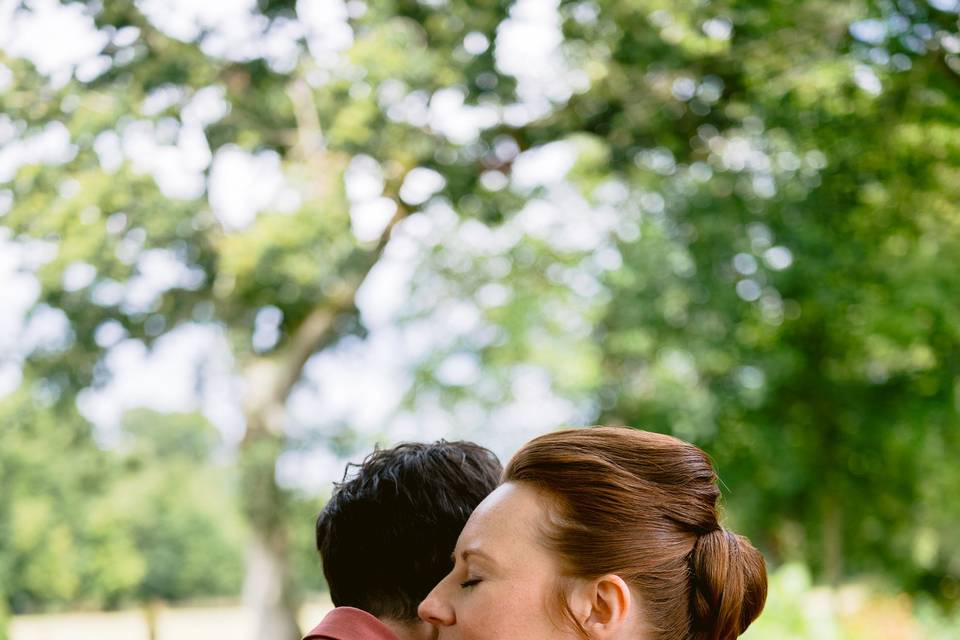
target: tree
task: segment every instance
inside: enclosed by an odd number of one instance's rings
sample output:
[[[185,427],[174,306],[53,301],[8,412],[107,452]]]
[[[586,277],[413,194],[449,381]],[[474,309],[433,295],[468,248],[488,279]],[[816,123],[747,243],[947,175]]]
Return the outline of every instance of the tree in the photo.
[[[466,423],[539,385],[551,388],[571,402],[566,416],[650,426],[696,440],[712,451],[730,485],[761,488],[737,499],[737,513],[778,557],[823,558],[821,576],[833,577],[910,556],[893,571],[928,585],[956,579],[954,553],[942,541],[953,516],[933,491],[956,480],[945,461],[955,454],[956,306],[956,138],[957,56],[956,15],[913,3],[662,2],[655,0],[542,4],[526,2],[423,3],[403,0],[328,6],[324,16],[311,14],[311,3],[262,2],[221,23],[202,12],[174,24],[148,2],[81,3],[102,35],[101,61],[47,79],[23,60],[6,58],[15,87],[0,98],[17,140],[69,138],[65,153],[39,154],[11,174],[5,225],[21,245],[56,247],[56,255],[35,270],[43,288],[31,317],[70,325],[66,340],[24,354],[24,372],[66,401],[108,377],[105,358],[118,339],[152,343],[191,322],[220,328],[245,386],[245,434],[240,450],[242,497],[252,536],[247,575],[248,593],[259,604],[259,638],[297,638],[286,525],[291,496],[276,482],[276,460],[287,445],[283,411],[309,357],[366,332],[356,309],[358,291],[403,236],[419,267],[405,309],[409,322],[461,311],[469,321],[421,360],[409,403],[437,402]],[[512,41],[543,41],[553,54],[536,60],[507,56]],[[871,502],[855,500],[882,481],[897,488]],[[928,478],[914,441],[928,455],[945,462]],[[231,199],[230,175],[257,188]],[[159,264],[178,277],[151,285],[150,272]],[[914,516],[921,519],[926,547],[916,550]],[[532,170],[556,162],[548,177]]]
[[[955,558],[943,544],[950,536],[939,515],[946,506],[925,487],[957,479],[945,457],[956,456],[957,302],[957,231],[958,89],[956,6],[950,13],[910,3],[810,3],[781,6],[771,3],[712,3],[708,13],[680,3],[648,13],[622,3],[601,4],[595,20],[568,23],[568,37],[586,50],[592,42],[605,69],[602,80],[554,116],[558,132],[580,128],[601,140],[608,161],[597,173],[612,173],[630,189],[623,206],[640,209],[637,235],[619,244],[624,266],[606,279],[613,300],[597,334],[605,342],[602,420],[654,426],[699,441],[715,454],[724,477],[736,488],[737,516],[749,520],[776,557],[802,556],[832,582],[852,573],[877,570],[946,595],[957,579]],[[916,532],[925,531],[921,550]]]
[[[512,300],[486,316],[504,335],[480,349],[488,372],[515,361],[541,362],[552,370],[556,386],[572,395],[596,399],[591,418],[663,430],[699,442],[715,455],[723,478],[735,489],[733,514],[776,559],[803,558],[828,582],[863,572],[881,572],[906,585],[956,600],[957,562],[946,541],[957,514],[936,493],[958,478],[947,460],[956,456],[957,304],[957,131],[958,77],[956,7],[945,2],[926,7],[913,3],[711,3],[601,2],[561,5],[568,56],[590,75],[590,90],[575,94],[544,118],[509,131],[523,150],[563,139],[577,148],[579,160],[568,175],[592,206],[598,229],[614,209],[613,249],[601,243],[588,253],[537,246],[532,269],[523,269],[524,242],[510,253]],[[431,270],[447,275],[450,291],[480,290],[490,255],[448,270],[440,253]],[[575,305],[555,306],[556,295],[543,292],[559,281],[569,286]],[[594,326],[592,345],[571,336],[584,318]]]
[[[229,475],[211,461],[212,447],[219,438],[211,425],[194,416],[168,416],[140,410],[127,415],[121,451],[103,451],[94,441],[91,426],[68,405],[45,405],[39,400],[36,387],[29,385],[0,402],[3,447],[0,456],[0,528],[4,533],[0,553],[0,574],[4,587],[3,606],[19,613],[78,606],[108,608],[159,599],[175,601],[239,593],[241,579],[244,526]]]
[[[239,509],[235,478],[220,464],[214,462],[215,447],[222,446],[216,429],[199,415],[165,415],[139,409],[124,416],[124,432],[130,440],[121,461],[126,469],[124,475],[112,488],[107,500],[125,515],[120,528],[129,532],[143,557],[146,570],[133,595],[138,602],[150,602],[155,600],[178,601],[208,597],[231,596],[239,592],[242,580],[243,543],[246,526]]]
[[[471,181],[473,160],[457,157],[459,145],[425,125],[386,115],[391,103],[407,96],[416,101],[445,86],[475,87],[474,78],[485,73],[498,79],[491,55],[465,56],[459,46],[468,27],[491,35],[505,9],[496,3],[448,11],[412,3],[374,5],[355,24],[356,42],[337,67],[323,63],[331,56],[315,19],[309,29],[296,22],[290,3],[263,3],[247,16],[255,45],[224,50],[216,25],[198,24],[157,28],[165,16],[144,4],[149,20],[133,2],[74,4],[95,20],[102,62],[50,82],[23,60],[7,58],[15,89],[3,95],[3,109],[22,142],[42,133],[69,138],[64,155],[45,163],[28,161],[14,171],[8,194],[11,203],[4,222],[20,243],[37,238],[55,247],[56,256],[36,272],[43,288],[33,314],[68,319],[70,336],[50,352],[27,352],[24,368],[68,400],[90,385],[104,382],[103,353],[118,339],[151,342],[186,322],[205,322],[224,327],[245,385],[245,435],[240,450],[243,508],[252,529],[246,590],[259,609],[257,638],[298,638],[285,523],[291,497],[276,482],[275,462],[284,445],[283,406],[310,355],[345,336],[360,333],[354,301],[357,289],[381,255],[394,227],[422,202],[400,196],[407,173],[435,165],[435,152],[452,156],[450,181]],[[373,157],[384,170],[383,193],[393,207],[377,233],[360,239],[353,234],[341,177],[351,157]],[[260,204],[230,203],[229,193],[205,193],[208,175],[233,162],[282,170],[282,198]],[[151,261],[167,264],[182,275],[143,296]],[[294,31],[293,48],[273,56],[267,40],[287,36]],[[255,336],[256,326],[273,317],[273,338],[262,344]],[[144,175],[164,161],[168,174]],[[504,78],[497,91],[509,96],[511,82]],[[29,20],[29,9],[20,9],[16,19]],[[186,169],[164,183],[172,169]],[[307,39],[317,55],[307,55]],[[390,82],[396,96],[384,93]]]
[[[4,542],[0,550],[0,565],[5,601],[15,613],[81,602],[109,604],[121,601],[130,594],[144,575],[145,565],[127,528],[119,525],[123,514],[115,504],[103,498],[112,482],[120,474],[120,467],[93,443],[89,425],[69,408],[50,408],[41,403],[25,388],[0,403],[0,418],[3,446],[0,452],[0,521]]]

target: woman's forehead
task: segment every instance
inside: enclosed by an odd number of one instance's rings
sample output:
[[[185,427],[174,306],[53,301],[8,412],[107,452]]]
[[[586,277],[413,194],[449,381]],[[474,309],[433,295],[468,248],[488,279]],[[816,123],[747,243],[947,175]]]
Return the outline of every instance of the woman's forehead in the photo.
[[[458,546],[462,552],[477,545],[498,544],[505,539],[511,539],[519,536],[525,541],[533,537],[542,521],[546,516],[545,506],[538,493],[530,487],[514,483],[505,483],[492,492],[475,510],[465,526]]]

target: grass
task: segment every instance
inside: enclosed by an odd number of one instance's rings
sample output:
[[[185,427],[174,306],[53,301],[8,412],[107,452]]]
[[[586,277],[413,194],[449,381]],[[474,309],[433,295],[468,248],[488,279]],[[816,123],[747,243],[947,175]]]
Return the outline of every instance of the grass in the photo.
[[[166,607],[109,612],[34,615],[14,616],[10,624],[10,640],[58,640],[69,637],[73,640],[205,640],[222,637],[237,640],[249,640],[253,626],[251,612],[239,605],[230,606],[182,607]],[[327,598],[309,601],[300,611],[300,621],[302,629],[308,629],[315,625],[332,606]],[[154,620],[154,635],[151,637],[150,618]]]

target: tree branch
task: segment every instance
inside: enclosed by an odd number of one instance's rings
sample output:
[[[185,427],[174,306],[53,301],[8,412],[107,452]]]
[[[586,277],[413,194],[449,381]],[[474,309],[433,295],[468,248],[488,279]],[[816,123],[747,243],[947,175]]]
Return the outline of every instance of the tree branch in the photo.
[[[375,244],[362,258],[352,278],[345,278],[343,285],[311,310],[292,334],[287,345],[271,358],[259,360],[260,365],[270,364],[269,382],[260,375],[256,385],[267,384],[265,391],[258,399],[255,390],[251,390],[252,405],[247,412],[263,414],[283,406],[293,387],[301,377],[303,368],[310,357],[334,337],[337,319],[355,307],[356,293],[383,254],[396,225],[409,215],[409,210],[394,196],[398,210],[382,231]],[[293,105],[298,128],[295,155],[304,164],[317,166],[324,163],[330,153],[326,148],[311,87],[301,78],[296,78],[288,85],[287,92]],[[260,420],[257,427],[271,431],[270,420]],[[259,366],[252,362],[249,371],[253,375]]]
[[[293,387],[299,379],[306,362],[319,348],[331,339],[336,321],[340,316],[354,307],[357,292],[375,265],[382,257],[394,229],[410,213],[406,207],[398,203],[397,211],[381,233],[375,246],[365,257],[365,262],[354,280],[345,284],[343,288],[311,311],[293,334],[288,346],[278,360],[278,367],[273,388],[272,401],[278,404],[284,403]]]
[[[317,155],[325,153],[326,147],[325,142],[312,89],[302,77],[296,77],[287,87],[287,94],[291,101],[297,125],[297,142],[293,150],[295,158],[308,163],[317,159]]]

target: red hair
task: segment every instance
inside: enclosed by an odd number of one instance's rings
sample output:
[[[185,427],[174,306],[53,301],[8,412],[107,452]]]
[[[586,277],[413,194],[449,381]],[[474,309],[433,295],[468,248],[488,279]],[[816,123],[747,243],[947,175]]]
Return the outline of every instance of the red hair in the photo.
[[[767,583],[764,559],[746,538],[724,530],[718,521],[716,473],[708,456],[698,447],[669,436],[622,427],[600,427],[559,431],[539,437],[522,446],[504,470],[504,481],[528,484],[547,496],[552,504],[552,520],[545,530],[548,547],[557,554],[567,575],[590,579],[611,573],[622,577],[640,596],[644,620],[651,626],[653,640],[731,640],[739,636],[760,613],[766,599]]]

